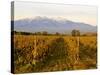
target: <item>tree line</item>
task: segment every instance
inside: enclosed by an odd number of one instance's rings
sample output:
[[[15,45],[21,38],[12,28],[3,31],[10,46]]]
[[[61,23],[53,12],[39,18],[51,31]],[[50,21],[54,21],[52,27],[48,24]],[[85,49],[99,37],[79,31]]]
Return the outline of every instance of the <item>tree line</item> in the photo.
[[[47,31],[39,32],[33,32],[35,33],[28,32],[24,32],[12,31],[11,33],[13,36],[13,34],[26,35],[60,35],[65,36],[63,35],[68,35],[70,34],[64,34],[57,32],[56,32],[52,34],[53,33],[48,33]],[[80,30],[72,29],[74,30],[72,30],[70,35],[74,36],[97,36],[97,33],[86,33],[82,34],[81,35]]]

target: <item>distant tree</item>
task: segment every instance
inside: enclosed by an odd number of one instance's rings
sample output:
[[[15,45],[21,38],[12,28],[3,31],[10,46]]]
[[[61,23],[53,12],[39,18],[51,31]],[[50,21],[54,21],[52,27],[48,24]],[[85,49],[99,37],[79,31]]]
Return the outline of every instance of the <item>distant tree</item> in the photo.
[[[80,36],[80,31],[78,30],[72,30],[72,36]]]
[[[77,30],[77,36],[80,36],[80,32],[81,31]]]
[[[18,32],[15,34],[22,35],[22,32]]]
[[[47,31],[43,31],[42,33],[43,35],[47,35],[49,33]]]
[[[60,35],[60,33],[58,32],[54,33],[57,35]]]
[[[85,34],[81,35],[84,36],[88,36]]]
[[[41,35],[41,32],[35,32],[36,35]]]

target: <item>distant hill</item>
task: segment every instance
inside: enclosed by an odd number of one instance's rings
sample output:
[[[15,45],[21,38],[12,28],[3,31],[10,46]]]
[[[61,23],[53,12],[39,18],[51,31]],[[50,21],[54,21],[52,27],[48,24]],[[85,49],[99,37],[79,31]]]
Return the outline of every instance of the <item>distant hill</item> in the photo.
[[[86,32],[84,33],[89,32],[96,32],[97,30],[97,26],[95,26],[83,23],[75,22],[68,20],[63,19],[59,20],[49,18],[45,17],[37,17],[33,19],[23,19],[14,21],[14,30],[17,31],[33,32],[46,31],[50,33],[51,33],[55,32],[53,33],[57,32],[62,33],[66,33],[67,32],[68,33],[72,31],[74,29],[80,30],[82,32]]]

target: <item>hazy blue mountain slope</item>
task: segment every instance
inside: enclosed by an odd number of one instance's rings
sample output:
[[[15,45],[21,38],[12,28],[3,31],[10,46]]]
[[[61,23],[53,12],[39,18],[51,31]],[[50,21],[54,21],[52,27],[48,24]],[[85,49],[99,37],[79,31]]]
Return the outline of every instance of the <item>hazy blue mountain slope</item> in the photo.
[[[88,24],[75,22],[67,20],[57,20],[49,18],[36,17],[38,18],[30,19],[26,19],[18,20],[14,21],[14,30],[18,31],[33,32],[41,31],[56,32],[62,32],[60,33],[64,32],[68,32],[73,30],[74,29],[78,29],[82,32],[96,32],[97,31],[97,27],[95,26],[90,25]]]

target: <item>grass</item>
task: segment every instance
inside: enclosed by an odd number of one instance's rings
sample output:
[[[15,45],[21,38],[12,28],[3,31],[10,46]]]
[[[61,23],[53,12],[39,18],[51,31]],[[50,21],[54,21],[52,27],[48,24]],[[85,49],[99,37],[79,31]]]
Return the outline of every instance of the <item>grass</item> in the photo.
[[[32,35],[14,35],[14,67],[15,65],[14,72],[17,73],[34,72],[41,72],[56,71],[73,70],[88,69],[92,69],[96,68],[97,54],[97,40],[96,36],[90,36],[92,37],[84,36],[79,37],[67,36],[50,36],[36,35],[38,36]]]

